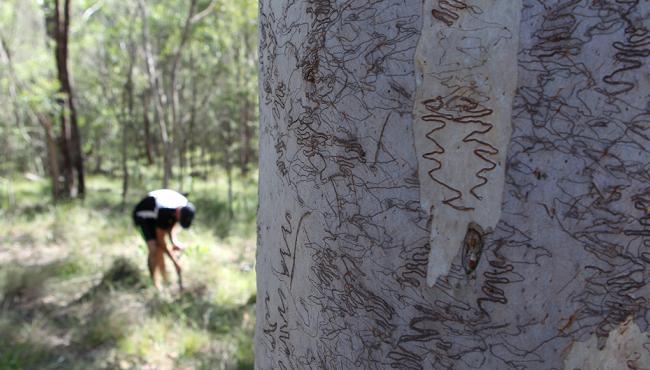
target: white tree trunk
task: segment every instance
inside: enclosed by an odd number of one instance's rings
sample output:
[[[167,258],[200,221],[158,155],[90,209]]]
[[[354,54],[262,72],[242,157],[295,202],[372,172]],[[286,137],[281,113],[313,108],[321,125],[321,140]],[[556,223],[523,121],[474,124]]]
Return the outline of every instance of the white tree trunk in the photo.
[[[643,1],[427,0],[423,2],[396,0],[262,0],[260,8],[260,202],[258,222],[256,366],[261,369],[327,368],[478,369],[620,368],[650,366],[650,151],[650,3]]]

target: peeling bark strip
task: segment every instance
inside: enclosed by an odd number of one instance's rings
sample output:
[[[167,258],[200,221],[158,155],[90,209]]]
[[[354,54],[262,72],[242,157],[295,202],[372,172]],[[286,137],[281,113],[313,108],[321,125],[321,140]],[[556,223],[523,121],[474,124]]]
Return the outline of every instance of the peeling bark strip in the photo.
[[[499,220],[505,174],[506,152],[511,133],[511,109],[516,85],[518,37],[521,1],[450,1],[428,0],[423,4],[425,17],[416,53],[416,92],[414,110],[414,134],[419,170],[421,206],[431,213],[431,248],[428,265],[427,282],[431,287],[437,278],[448,273],[452,261],[461,249],[468,227],[471,222],[486,230],[494,228]]]
[[[603,348],[598,345],[598,337],[592,336],[587,342],[577,342],[571,343],[564,353],[564,368],[567,369],[647,369],[650,364],[650,333],[641,331],[632,318],[630,317],[617,328],[610,332]]]

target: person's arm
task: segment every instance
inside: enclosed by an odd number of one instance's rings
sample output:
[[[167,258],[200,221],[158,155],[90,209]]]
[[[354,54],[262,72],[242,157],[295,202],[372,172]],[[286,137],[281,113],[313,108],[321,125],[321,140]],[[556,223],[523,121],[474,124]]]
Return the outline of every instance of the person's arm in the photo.
[[[178,225],[174,225],[174,227],[173,228],[169,230],[169,236],[174,250],[184,250],[185,248],[184,244],[180,242],[177,238],[178,229]]]
[[[179,286],[181,290],[183,290],[182,277],[182,269],[179,262],[177,257],[171,251],[165,241],[165,236],[166,230],[160,228],[156,228],[156,235],[158,242],[158,247],[163,249],[163,252],[168,255],[168,256],[172,261],[174,266],[177,273]]]

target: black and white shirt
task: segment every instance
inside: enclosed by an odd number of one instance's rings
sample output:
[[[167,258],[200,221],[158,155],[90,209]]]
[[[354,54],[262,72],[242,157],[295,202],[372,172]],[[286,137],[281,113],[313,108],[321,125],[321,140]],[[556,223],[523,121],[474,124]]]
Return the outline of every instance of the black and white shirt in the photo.
[[[176,191],[168,189],[159,189],[148,193],[147,197],[142,200],[136,207],[134,211],[134,219],[137,225],[146,222],[155,222],[156,226],[162,229],[169,230],[173,227],[176,221],[176,208],[187,206],[188,202],[186,197]]]

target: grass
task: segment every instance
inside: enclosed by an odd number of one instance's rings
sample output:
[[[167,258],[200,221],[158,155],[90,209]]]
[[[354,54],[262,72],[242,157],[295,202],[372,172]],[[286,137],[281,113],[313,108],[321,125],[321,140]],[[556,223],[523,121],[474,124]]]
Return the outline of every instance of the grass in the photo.
[[[256,192],[256,179],[236,180],[234,186],[233,219],[229,219],[226,180],[222,175],[203,181],[193,181],[189,187],[190,199],[197,205],[197,215],[192,228],[178,235],[189,247],[183,255],[185,292],[176,290],[172,266],[168,263],[171,281],[161,293],[152,288],[146,269],[146,248],[130,218],[130,209],[146,191],[150,179],[143,175],[135,179],[127,201],[122,206],[119,180],[97,176],[88,178],[86,200],[49,204],[49,186],[46,180],[4,179],[0,187],[0,227],[3,231],[0,255],[0,369],[253,369],[252,337],[254,328],[255,277],[254,272]]]

